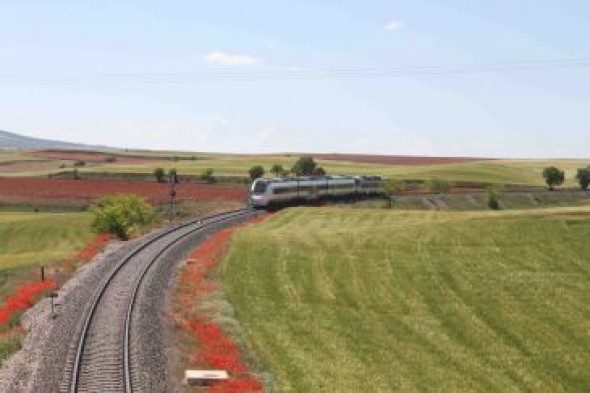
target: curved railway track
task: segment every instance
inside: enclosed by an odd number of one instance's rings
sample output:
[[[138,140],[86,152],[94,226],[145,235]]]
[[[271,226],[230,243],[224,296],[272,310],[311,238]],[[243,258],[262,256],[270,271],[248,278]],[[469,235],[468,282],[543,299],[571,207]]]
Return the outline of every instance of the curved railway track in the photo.
[[[66,365],[66,375],[60,391],[72,393],[81,392],[126,392],[145,391],[141,386],[140,372],[134,368],[140,354],[133,354],[132,330],[135,306],[143,283],[150,270],[163,256],[192,235],[207,234],[218,228],[253,216],[257,213],[250,209],[242,209],[192,221],[175,228],[165,230],[156,234],[127,254],[98,285],[82,319],[81,328],[75,340]]]

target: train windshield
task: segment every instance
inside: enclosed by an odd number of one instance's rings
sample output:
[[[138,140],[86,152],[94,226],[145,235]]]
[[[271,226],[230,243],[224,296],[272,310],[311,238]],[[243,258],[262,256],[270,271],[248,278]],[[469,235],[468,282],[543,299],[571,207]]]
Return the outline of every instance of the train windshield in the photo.
[[[265,193],[267,189],[267,182],[259,180],[254,182],[252,189],[252,193],[255,195],[260,195]]]

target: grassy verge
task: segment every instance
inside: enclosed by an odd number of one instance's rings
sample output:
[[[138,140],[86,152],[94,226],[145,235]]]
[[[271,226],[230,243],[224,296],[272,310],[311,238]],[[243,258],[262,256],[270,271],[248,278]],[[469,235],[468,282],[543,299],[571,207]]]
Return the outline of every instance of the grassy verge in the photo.
[[[255,351],[275,376],[280,391],[348,392],[433,391],[466,392],[556,391],[587,392],[590,385],[590,267],[587,256],[590,252],[590,208],[564,208],[501,212],[451,213],[299,208],[286,210],[262,224],[238,232],[222,268],[222,281],[228,298]]]
[[[394,198],[394,210],[438,210],[461,211],[489,210],[487,192],[469,192],[461,194],[449,194],[399,195]],[[546,191],[524,192],[498,192],[498,197],[501,209],[532,209],[545,207],[576,206],[582,206],[590,204],[590,193],[577,190],[559,190],[552,192]],[[373,199],[354,203],[349,207],[358,208],[369,208],[390,209],[389,200],[383,199]]]
[[[42,265],[49,266],[74,253],[91,240],[94,235],[90,232],[89,215],[85,213],[38,213],[8,212],[2,211],[0,215],[0,279],[0,306],[3,306],[8,297],[13,295],[20,286],[26,283],[39,280],[39,272],[38,267]],[[11,319],[8,326],[0,326],[0,361],[19,348],[22,333],[18,328],[18,320]]]

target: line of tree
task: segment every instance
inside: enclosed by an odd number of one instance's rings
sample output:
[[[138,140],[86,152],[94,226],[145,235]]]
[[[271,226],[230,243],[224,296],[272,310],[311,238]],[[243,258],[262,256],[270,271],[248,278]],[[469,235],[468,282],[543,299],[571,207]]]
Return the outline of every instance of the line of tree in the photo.
[[[556,186],[560,186],[565,182],[566,176],[564,171],[554,166],[547,167],[543,169],[543,177],[550,190],[553,191]],[[584,168],[578,168],[577,173],[575,177],[579,185],[583,190],[587,190],[590,185],[590,166]]]
[[[159,167],[154,169],[154,176],[157,182],[162,183],[169,181],[170,178],[173,178],[175,183],[179,183],[179,179],[177,169],[173,168],[168,171],[168,177],[166,176],[166,172],[163,168]]]
[[[326,171],[320,166],[319,166],[311,156],[301,156],[295,163],[289,171],[285,170],[281,164],[274,164],[270,169],[270,173],[273,173],[277,177],[285,177],[291,174],[298,176],[326,176]],[[263,166],[259,165],[254,165],[249,169],[248,173],[251,180],[253,181],[264,176],[266,172]]]

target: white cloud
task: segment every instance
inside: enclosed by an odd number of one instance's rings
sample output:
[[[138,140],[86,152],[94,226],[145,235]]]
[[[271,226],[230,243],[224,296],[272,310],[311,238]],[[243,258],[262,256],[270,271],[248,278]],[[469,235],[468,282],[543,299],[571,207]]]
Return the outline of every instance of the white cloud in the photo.
[[[204,59],[208,64],[217,65],[229,66],[244,67],[250,67],[259,65],[262,61],[258,58],[250,55],[242,54],[232,54],[224,52],[218,51],[214,51],[205,55]]]
[[[384,30],[389,33],[392,33],[397,31],[403,27],[403,22],[394,20],[394,21],[389,22],[388,24],[384,26]]]

